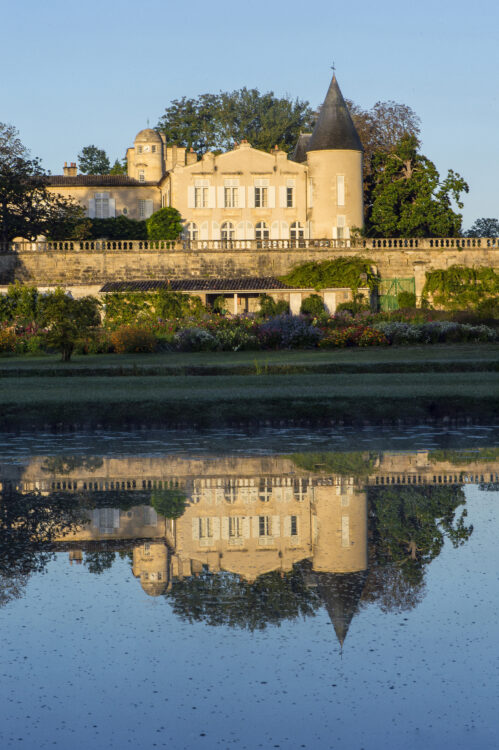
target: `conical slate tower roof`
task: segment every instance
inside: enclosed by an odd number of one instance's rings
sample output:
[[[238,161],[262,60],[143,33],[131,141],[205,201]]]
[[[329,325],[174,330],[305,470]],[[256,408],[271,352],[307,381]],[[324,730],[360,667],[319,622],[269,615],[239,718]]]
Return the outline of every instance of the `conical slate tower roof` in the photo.
[[[317,579],[318,589],[336,633],[338,640],[342,646],[347,635],[350,624],[357,611],[367,575],[366,571],[345,574],[317,573]]]
[[[334,74],[311,137],[307,145],[307,151],[326,150],[338,149],[363,151],[362,143],[356,130]]]

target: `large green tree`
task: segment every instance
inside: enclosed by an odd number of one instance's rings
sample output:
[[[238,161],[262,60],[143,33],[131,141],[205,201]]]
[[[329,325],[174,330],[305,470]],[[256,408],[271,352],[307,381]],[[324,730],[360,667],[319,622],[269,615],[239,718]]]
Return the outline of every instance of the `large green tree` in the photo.
[[[310,129],[313,114],[307,102],[287,97],[276,97],[273,92],[262,93],[257,89],[244,89],[216,94],[204,94],[196,98],[184,98],[172,101],[159,122],[157,128],[165,133],[167,142],[187,147],[191,147],[200,155],[209,150],[216,151],[226,151],[233,147],[235,143],[247,139],[253,147],[267,151],[276,145],[287,151],[293,150],[300,131]]]
[[[84,215],[81,206],[74,201],[48,191],[48,178],[42,169],[39,159],[31,157],[28,150],[19,139],[17,131],[13,126],[0,123],[0,244],[10,242],[16,237],[22,237],[31,240],[40,235],[50,235],[59,228],[63,227],[65,232],[71,232]]]
[[[394,149],[388,152],[378,151],[373,158],[369,192],[371,201],[367,207],[366,232],[367,236],[392,237],[433,237],[459,236],[461,228],[462,215],[453,209],[453,202],[462,209],[461,194],[468,191],[468,185],[460,175],[450,170],[442,181],[434,164],[425,156],[419,153],[419,144],[416,136],[410,135],[402,138]]]
[[[471,228],[464,233],[464,236],[472,238],[475,237],[499,237],[499,219],[485,218],[476,219]]]
[[[100,322],[99,309],[99,303],[97,299],[89,296],[79,299],[74,299],[59,288],[44,296],[40,301],[41,314],[40,321],[48,329],[47,340],[49,344],[61,352],[63,361],[70,361],[77,339],[90,334]]]
[[[101,149],[92,144],[84,147],[78,155],[78,159],[80,171],[84,174],[94,175],[99,174],[109,174],[111,169],[110,161],[104,149]]]

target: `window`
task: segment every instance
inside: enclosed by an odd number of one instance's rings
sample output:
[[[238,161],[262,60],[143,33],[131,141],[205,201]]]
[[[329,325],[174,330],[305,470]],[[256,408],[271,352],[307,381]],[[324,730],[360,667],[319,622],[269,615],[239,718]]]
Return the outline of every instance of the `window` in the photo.
[[[291,516],[290,519],[291,523],[290,524],[290,535],[293,536],[297,536],[298,532],[297,531],[297,516]]]
[[[337,206],[345,206],[345,181],[343,175],[337,175]]]
[[[146,542],[145,544],[144,542],[144,553],[145,555],[149,555],[150,553],[150,543]]]
[[[234,225],[230,222],[224,222],[221,227],[221,238],[223,242],[232,241],[235,236],[235,232]]]
[[[294,206],[294,188],[292,187],[287,187],[286,190],[286,207],[291,208]]]
[[[338,215],[337,218],[337,238],[342,240],[345,236],[345,216],[342,216]]]
[[[199,538],[202,539],[213,538],[212,518],[199,518]]]
[[[208,203],[208,188],[202,187],[195,187],[195,191],[194,198],[195,208],[206,208]]]
[[[298,222],[294,222],[290,228],[290,239],[295,241],[304,239],[304,227]]]
[[[141,199],[140,201],[139,199],[139,215],[140,219],[144,219],[146,214],[146,200]]]
[[[271,516],[259,516],[259,537],[271,536]]]
[[[269,239],[269,230],[268,225],[264,222],[257,222],[255,229],[255,236],[256,240],[264,240]]]
[[[196,224],[192,222],[191,222],[187,225],[186,229],[188,238],[191,241],[196,241],[198,238],[198,228]]]
[[[238,517],[229,517],[229,529],[228,527],[229,538],[240,538],[242,535],[242,519]]]
[[[144,170],[139,170],[139,182],[145,182],[145,174]]]
[[[137,149],[139,154],[142,154],[142,145],[138,145]]]
[[[255,180],[255,184],[254,193],[255,199],[254,203],[256,208],[268,208],[268,189],[269,179],[259,179]]]
[[[225,179],[224,182],[224,208],[237,208],[239,205],[239,179]]]
[[[109,218],[109,193],[95,193],[95,218]]]
[[[152,145],[151,147],[151,151],[152,153],[156,153],[156,145]]]

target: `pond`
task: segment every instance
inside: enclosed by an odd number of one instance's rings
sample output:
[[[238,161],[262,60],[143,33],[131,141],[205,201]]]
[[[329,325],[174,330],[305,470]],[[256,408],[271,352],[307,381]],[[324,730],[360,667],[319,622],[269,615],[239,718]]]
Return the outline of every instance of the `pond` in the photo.
[[[125,748],[339,748],[495,748],[499,661],[496,626],[499,619],[499,428],[470,426],[461,428],[430,427],[231,430],[8,434],[0,435],[0,621],[2,637],[0,747]]]

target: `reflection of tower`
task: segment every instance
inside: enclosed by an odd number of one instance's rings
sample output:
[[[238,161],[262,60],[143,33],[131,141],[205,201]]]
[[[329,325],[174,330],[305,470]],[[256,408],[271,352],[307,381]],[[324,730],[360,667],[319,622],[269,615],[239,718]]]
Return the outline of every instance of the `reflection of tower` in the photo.
[[[352,619],[357,610],[367,574],[368,561],[367,554],[367,493],[355,486],[353,478],[334,477],[315,487],[312,513],[313,529],[313,567],[316,572],[316,582],[339,641],[342,646]]]
[[[141,586],[148,595],[153,596],[158,596],[165,592],[169,583],[168,570],[168,550],[166,544],[162,542],[146,542],[133,548],[133,572],[134,576],[140,579]]]

